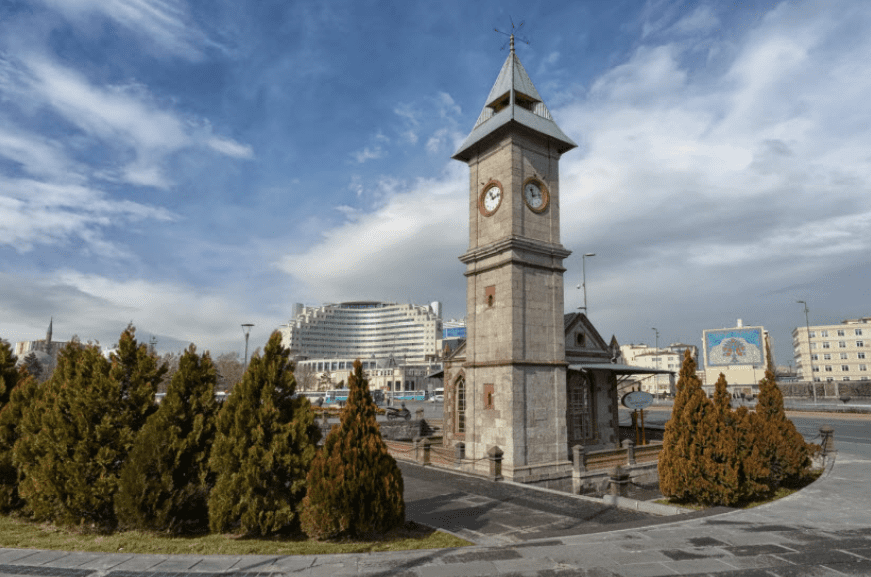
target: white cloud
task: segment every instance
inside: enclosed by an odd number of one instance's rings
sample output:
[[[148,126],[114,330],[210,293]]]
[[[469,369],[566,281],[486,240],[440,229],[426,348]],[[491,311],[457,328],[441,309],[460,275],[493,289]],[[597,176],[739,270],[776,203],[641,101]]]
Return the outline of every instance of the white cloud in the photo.
[[[39,337],[44,316],[54,315],[55,337],[59,340],[67,340],[74,334],[85,340],[97,340],[104,346],[112,345],[131,320],[139,330],[136,336],[143,341],[151,334],[158,335],[158,349],[163,348],[161,342],[195,343],[199,349],[217,352],[240,350],[243,341],[239,326],[240,318],[257,326],[251,335],[251,350],[260,347],[274,328],[274,319],[245,310],[239,295],[206,289],[199,289],[173,282],[157,282],[134,278],[118,280],[68,269],[41,276],[13,275],[0,272],[0,314],[4,319],[4,330],[13,331],[0,337],[24,340]]]
[[[365,147],[361,150],[355,152],[351,155],[358,164],[362,164],[369,160],[377,159],[382,157],[384,153],[383,149],[379,145],[374,147]]]
[[[242,144],[227,138],[214,137],[206,141],[210,147],[224,155],[241,159],[250,159],[254,156],[253,151],[250,146]]]
[[[105,240],[101,231],[146,219],[168,221],[175,218],[169,211],[130,201],[112,199],[102,192],[82,185],[48,183],[25,179],[5,179],[0,176],[0,246],[6,245],[20,252],[30,251],[36,244],[67,244],[74,239],[82,241],[86,250],[105,257],[121,257],[128,256],[123,247]]]
[[[463,229],[467,226],[466,169],[459,163],[453,163],[443,179],[435,180],[422,179],[411,185],[403,185],[395,181],[383,182],[382,189],[391,191],[377,210],[366,213],[356,213],[341,225],[324,233],[319,242],[302,253],[287,255],[278,262],[279,267],[305,285],[309,300],[320,302],[366,299],[407,301],[416,297],[430,299],[440,298],[449,293],[456,295],[464,283],[461,275],[462,265],[456,260],[468,244]]]
[[[196,27],[187,13],[184,3],[171,0],[42,0],[42,2],[77,22],[90,15],[99,14],[116,22],[135,35],[140,37],[141,44],[146,50],[162,52],[195,60],[202,58],[201,47],[208,41]]]

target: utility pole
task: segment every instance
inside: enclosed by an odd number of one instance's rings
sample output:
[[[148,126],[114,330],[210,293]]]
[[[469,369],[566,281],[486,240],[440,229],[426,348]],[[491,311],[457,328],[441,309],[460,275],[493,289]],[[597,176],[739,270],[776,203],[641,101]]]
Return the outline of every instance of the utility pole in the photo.
[[[809,310],[806,301],[802,300],[797,300],[796,302],[804,305],[804,311],[806,318],[806,327],[809,351],[808,352],[808,359],[810,366],[810,381],[812,389],[814,405],[817,403],[817,398],[815,381],[813,373],[814,372],[813,367],[811,343],[810,339],[809,320],[808,314]]]

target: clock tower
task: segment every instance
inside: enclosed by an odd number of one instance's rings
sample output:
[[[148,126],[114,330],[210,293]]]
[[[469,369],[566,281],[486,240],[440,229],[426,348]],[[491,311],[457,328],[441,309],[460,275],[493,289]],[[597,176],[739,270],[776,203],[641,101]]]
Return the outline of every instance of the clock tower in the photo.
[[[568,452],[566,422],[566,372],[563,276],[563,260],[571,253],[560,244],[560,196],[558,166],[561,155],[577,145],[559,129],[516,55],[512,35],[510,51],[472,131],[452,157],[469,164],[469,247],[459,259],[466,265],[467,291],[467,337],[462,374],[450,384],[450,431],[446,437],[465,444],[466,459],[477,460],[479,471],[485,472],[487,453],[497,446],[502,452],[502,477],[521,482],[543,482],[564,476],[571,468]]]

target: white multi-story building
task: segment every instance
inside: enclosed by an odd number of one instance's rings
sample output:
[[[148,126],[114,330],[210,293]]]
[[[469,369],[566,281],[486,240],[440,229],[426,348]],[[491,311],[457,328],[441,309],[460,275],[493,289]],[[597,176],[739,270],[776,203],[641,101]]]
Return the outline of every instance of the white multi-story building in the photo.
[[[370,388],[388,391],[416,391],[427,390],[440,386],[441,382],[427,377],[441,370],[440,356],[443,338],[440,302],[425,305],[401,304],[370,301],[358,301],[312,307],[294,304],[294,319],[280,329],[283,345],[289,348],[296,363],[296,376],[300,390],[323,390],[346,386],[355,359],[360,359]]]
[[[629,344],[620,347],[621,354],[625,363],[629,365],[661,370],[667,370],[676,373],[680,371],[683,355],[682,349],[675,347],[689,347],[694,350],[696,348],[686,345],[672,345],[666,348],[658,348],[641,344]],[[634,380],[633,386],[640,386],[642,390],[655,394],[669,394],[674,392],[674,376],[670,374],[652,374]]]
[[[858,319],[843,320],[841,324],[796,327],[792,333],[796,366],[802,381],[810,381],[811,374],[816,382],[858,381],[871,379],[871,345],[871,316]]]
[[[391,357],[398,361],[412,362],[424,362],[438,358],[442,334],[442,321],[436,311],[439,307],[432,305],[399,304],[369,301],[359,301],[313,307],[294,306],[298,312],[288,324],[280,328],[284,346],[288,347],[294,357],[308,359],[383,359]]]

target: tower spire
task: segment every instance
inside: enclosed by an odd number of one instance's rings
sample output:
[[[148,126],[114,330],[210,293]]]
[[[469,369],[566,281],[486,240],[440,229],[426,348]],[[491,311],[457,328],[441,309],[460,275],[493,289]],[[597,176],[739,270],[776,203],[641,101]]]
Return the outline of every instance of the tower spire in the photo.
[[[50,317],[50,322],[46,335],[46,341],[47,345],[50,345],[52,341],[52,335],[53,317]]]

